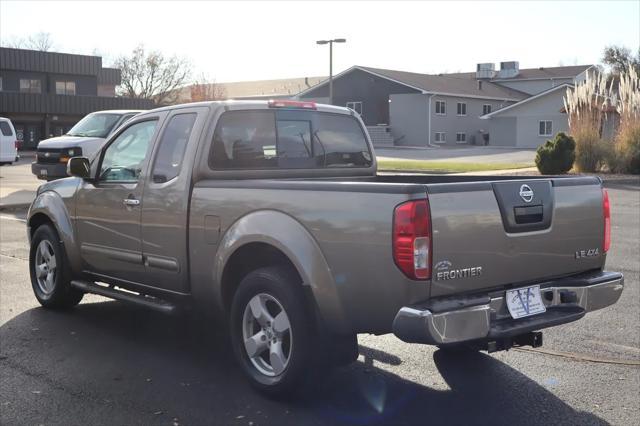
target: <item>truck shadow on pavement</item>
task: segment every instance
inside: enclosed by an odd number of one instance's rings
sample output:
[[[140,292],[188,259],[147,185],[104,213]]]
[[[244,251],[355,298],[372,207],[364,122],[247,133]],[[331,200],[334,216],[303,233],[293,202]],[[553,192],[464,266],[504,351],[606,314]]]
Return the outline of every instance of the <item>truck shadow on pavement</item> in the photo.
[[[172,425],[235,424],[243,425],[370,424],[606,424],[603,420],[588,413],[578,412],[526,376],[488,355],[476,353],[451,356],[436,350],[433,357],[437,368],[450,390],[440,390],[421,385],[375,367],[377,362],[399,367],[402,359],[377,349],[361,347],[365,360],[335,371],[294,402],[280,402],[266,399],[251,389],[235,364],[225,335],[211,332],[216,326],[186,318],[171,318],[118,302],[84,303],[70,312],[52,312],[38,307],[22,313],[0,327],[0,370],[3,384],[0,388],[0,424],[168,424]]]

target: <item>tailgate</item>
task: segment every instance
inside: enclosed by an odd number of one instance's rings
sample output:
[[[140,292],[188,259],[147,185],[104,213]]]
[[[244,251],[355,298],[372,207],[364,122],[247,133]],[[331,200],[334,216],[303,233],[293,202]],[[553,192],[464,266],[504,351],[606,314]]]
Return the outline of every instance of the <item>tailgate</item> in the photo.
[[[431,184],[426,186],[431,211],[433,243],[432,264],[432,297],[537,281],[599,268],[604,265],[603,241],[604,223],[601,185],[598,178],[585,177],[461,183]]]

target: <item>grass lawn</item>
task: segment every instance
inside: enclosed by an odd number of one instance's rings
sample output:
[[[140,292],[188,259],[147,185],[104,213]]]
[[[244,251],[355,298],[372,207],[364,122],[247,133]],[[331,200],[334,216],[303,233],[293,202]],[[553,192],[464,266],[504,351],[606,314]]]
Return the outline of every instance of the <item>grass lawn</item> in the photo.
[[[514,169],[533,167],[535,164],[527,163],[485,163],[463,162],[457,162],[453,161],[449,162],[434,161],[412,160],[378,160],[378,170],[383,171],[387,170],[400,171],[434,172],[439,173],[455,173],[485,171]]]

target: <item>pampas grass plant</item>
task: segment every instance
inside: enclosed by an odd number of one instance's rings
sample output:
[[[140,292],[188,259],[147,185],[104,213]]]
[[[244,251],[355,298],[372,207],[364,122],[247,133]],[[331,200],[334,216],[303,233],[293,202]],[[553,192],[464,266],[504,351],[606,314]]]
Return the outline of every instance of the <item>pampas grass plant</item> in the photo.
[[[638,73],[632,66],[626,71],[621,73],[616,78],[608,79],[604,73],[588,73],[585,80],[573,88],[569,88],[564,99],[565,109],[568,115],[570,132],[576,143],[576,158],[574,167],[581,172],[598,172],[605,168],[610,172],[627,173],[640,173],[640,78]],[[618,124],[612,140],[603,139],[602,131],[606,120],[615,118],[610,115],[615,111],[618,116]]]
[[[640,174],[640,76],[634,68],[630,67],[629,71],[621,74],[617,94],[616,109],[619,115],[619,125],[615,145],[616,171],[627,173]]]
[[[602,73],[587,73],[585,81],[572,88],[568,88],[564,101],[569,123],[570,132],[576,143],[576,152],[575,169],[584,172],[598,172],[604,163],[608,148],[601,139],[601,131],[605,118],[603,111],[607,108],[610,101],[611,86],[607,84],[607,77]]]

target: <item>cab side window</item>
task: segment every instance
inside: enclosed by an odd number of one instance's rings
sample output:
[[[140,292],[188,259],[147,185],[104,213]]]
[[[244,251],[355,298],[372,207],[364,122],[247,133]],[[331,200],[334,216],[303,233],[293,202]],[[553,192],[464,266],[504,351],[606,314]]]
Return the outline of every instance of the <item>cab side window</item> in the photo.
[[[184,154],[197,114],[195,113],[173,115],[170,120],[165,129],[159,144],[158,150],[152,172],[152,178],[154,183],[164,183],[178,176],[179,175]]]
[[[143,163],[146,156],[153,135],[157,124],[157,120],[135,123],[122,132],[106,149],[100,169],[100,181],[123,182],[134,182],[138,180],[141,172]]]

